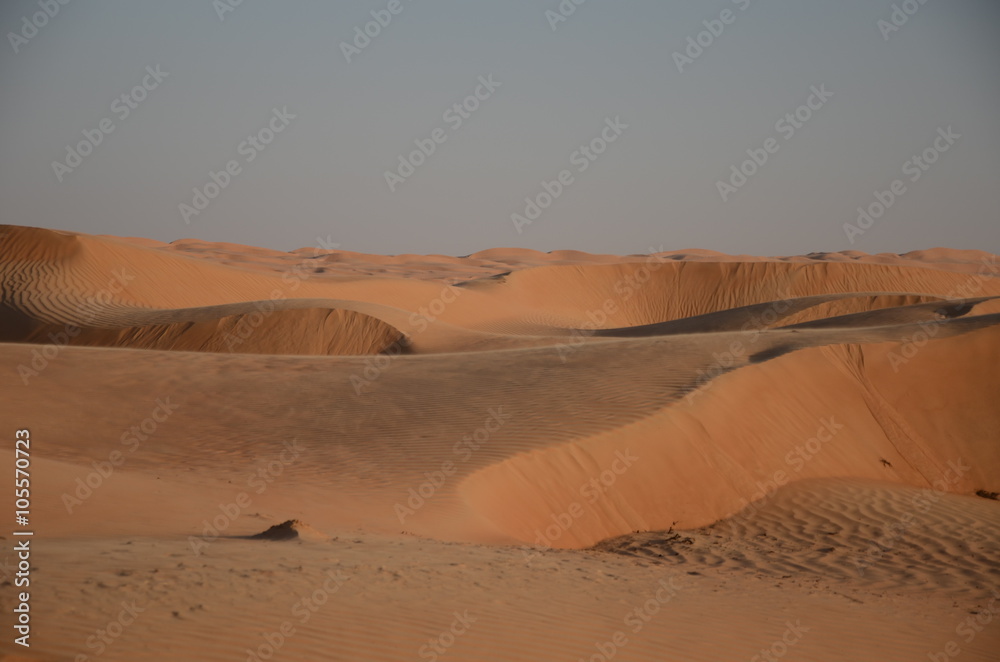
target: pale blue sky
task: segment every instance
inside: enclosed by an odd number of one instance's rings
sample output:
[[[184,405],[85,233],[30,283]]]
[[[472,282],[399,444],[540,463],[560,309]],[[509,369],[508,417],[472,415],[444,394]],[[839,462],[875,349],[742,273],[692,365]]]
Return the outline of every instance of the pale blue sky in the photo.
[[[1000,181],[1000,4],[989,0],[929,0],[886,38],[877,24],[904,3],[886,0],[725,0],[678,2],[587,0],[553,30],[546,11],[558,11],[560,1],[401,0],[398,14],[388,14],[389,0],[342,2],[245,0],[220,19],[213,1],[68,0],[34,32],[23,23],[42,11],[37,0],[6,0],[0,13],[4,42],[0,50],[0,195],[5,223],[171,240],[192,237],[292,250],[329,236],[343,248],[363,252],[465,254],[497,245],[626,253],[699,247],[734,253],[777,255],[845,249],[899,252],[942,245],[1000,252],[1000,218],[995,197]],[[907,188],[852,245],[844,229],[897,178]],[[573,178],[554,202],[518,234],[511,219],[565,169]],[[778,148],[739,189],[723,198],[717,185],[771,137]],[[52,166],[106,118],[114,129],[60,181]],[[182,210],[232,159],[239,171],[203,211],[184,220]],[[833,94],[790,137],[775,124],[809,99],[811,85]],[[933,146],[939,130],[959,134],[915,182],[903,171],[907,160]],[[628,127],[581,173],[578,151],[615,119]],[[372,19],[372,10],[392,19],[349,64],[341,47]],[[435,151],[391,192],[384,174],[417,148],[416,139]],[[295,115],[261,152],[241,142],[268,126],[275,108]],[[125,95],[158,65],[168,75],[123,117]],[[721,32],[679,72],[674,57],[704,30],[703,20]],[[459,127],[450,107],[467,99],[490,74],[499,87],[481,92]],[[730,24],[710,23],[728,9]]]

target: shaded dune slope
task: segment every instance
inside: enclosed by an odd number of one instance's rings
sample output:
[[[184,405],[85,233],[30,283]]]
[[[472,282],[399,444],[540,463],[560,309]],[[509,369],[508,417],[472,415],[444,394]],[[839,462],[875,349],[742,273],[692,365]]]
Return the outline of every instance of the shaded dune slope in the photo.
[[[251,302],[180,310],[127,309],[121,308],[81,326],[68,322],[60,324],[40,322],[9,308],[0,308],[0,342],[55,343],[75,346],[120,347],[143,349],[267,354],[354,355],[379,353],[398,343],[403,350],[403,335],[394,327],[376,318],[351,310],[314,306],[312,300]]]
[[[591,334],[602,337],[639,337],[715,331],[756,330],[784,326],[802,328],[828,328],[832,326],[856,326],[905,323],[962,316],[974,310],[982,304],[1000,297],[982,297],[975,299],[950,299],[900,294],[853,293],[821,295],[784,299],[653,324],[611,329],[594,329]],[[823,312],[815,311],[805,317],[818,317],[811,322],[794,322],[810,309],[823,306]],[[864,313],[843,313],[852,309],[864,309]],[[839,304],[836,312],[830,304]],[[924,299],[933,299],[928,302],[920,302]]]

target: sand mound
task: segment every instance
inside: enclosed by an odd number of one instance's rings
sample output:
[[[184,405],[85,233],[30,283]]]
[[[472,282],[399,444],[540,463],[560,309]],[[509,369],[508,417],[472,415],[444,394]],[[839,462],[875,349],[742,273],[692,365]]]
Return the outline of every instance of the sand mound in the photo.
[[[101,326],[77,326],[69,321],[60,324],[40,322],[0,307],[0,341],[33,343],[56,342],[73,346],[108,347],[184,351],[228,352],[264,354],[360,355],[384,352],[397,345],[400,351],[407,351],[404,335],[396,328],[376,318],[350,310],[304,306],[302,301],[263,301],[179,310],[115,309],[113,318],[105,316],[100,320]]]
[[[329,540],[326,536],[301,521],[292,519],[272,526],[260,533],[248,537],[254,540],[283,541],[298,539],[317,540]]]

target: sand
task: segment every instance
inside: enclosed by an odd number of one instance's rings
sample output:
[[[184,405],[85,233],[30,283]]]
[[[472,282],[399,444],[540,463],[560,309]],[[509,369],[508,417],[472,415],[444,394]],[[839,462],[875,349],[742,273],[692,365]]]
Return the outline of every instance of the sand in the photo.
[[[2,225],[0,232],[0,420],[9,439],[0,456],[13,467],[15,430],[31,430],[31,648],[14,644],[15,522],[4,528],[3,659],[84,660],[845,660],[995,660],[1000,649],[1000,502],[988,497],[1000,487],[1000,258],[983,252],[937,249],[904,254],[822,253],[784,257],[730,256],[700,249],[621,256],[497,248],[466,256],[368,255],[315,246],[287,252],[193,240],[157,242]],[[14,490],[11,469],[0,488]]]

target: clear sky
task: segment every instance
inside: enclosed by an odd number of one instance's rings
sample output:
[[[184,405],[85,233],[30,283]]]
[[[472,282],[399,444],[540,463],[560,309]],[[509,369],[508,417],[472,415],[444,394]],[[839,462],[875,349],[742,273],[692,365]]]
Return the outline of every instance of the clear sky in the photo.
[[[0,14],[0,194],[3,223],[170,240],[189,237],[287,249],[313,245],[319,236],[361,252],[465,254],[496,246],[630,253],[698,247],[733,253],[780,255],[852,249],[873,253],[944,246],[1000,252],[1000,4],[994,0],[790,0],[630,1],[368,0],[351,2],[228,0],[4,0]]]

